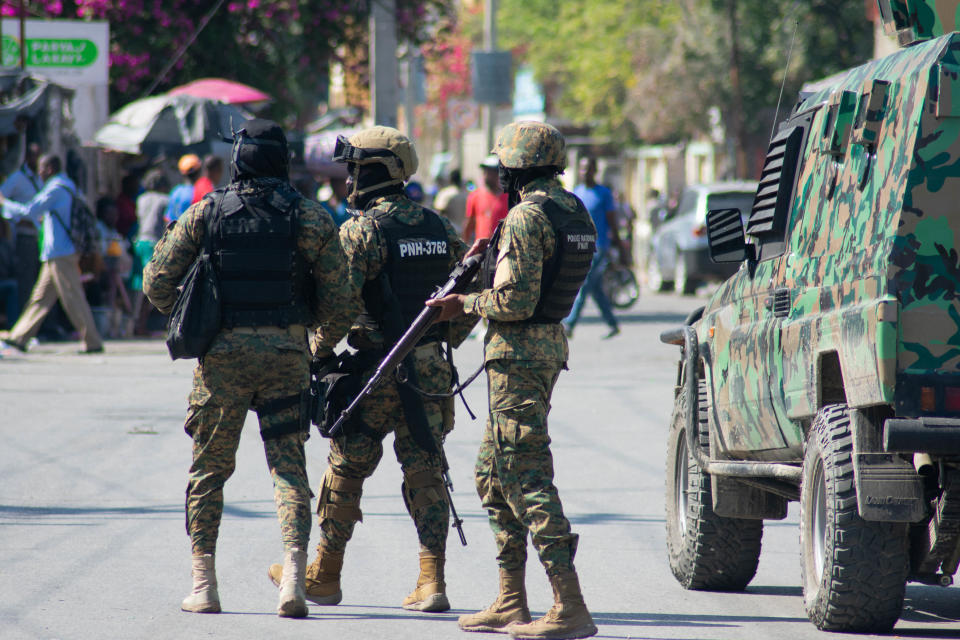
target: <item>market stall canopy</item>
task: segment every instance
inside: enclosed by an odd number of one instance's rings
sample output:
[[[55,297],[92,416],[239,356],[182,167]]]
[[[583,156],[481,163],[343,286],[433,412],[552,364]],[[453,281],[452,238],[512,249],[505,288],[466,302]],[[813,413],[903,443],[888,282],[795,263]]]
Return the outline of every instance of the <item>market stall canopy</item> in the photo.
[[[104,148],[135,154],[158,155],[174,155],[188,152],[205,153],[213,151],[223,144],[222,137],[231,135],[231,127],[238,130],[253,116],[241,107],[214,100],[186,95],[172,95],[168,93],[141,99],[130,103],[112,115],[107,123],[95,135],[94,139],[97,145]]]
[[[46,110],[50,96],[55,93],[61,101],[73,95],[73,90],[52,83],[43,78],[29,75],[19,70],[0,70],[0,136],[12,135],[19,132],[15,124],[18,118],[34,120],[41,116]]]
[[[171,89],[169,93],[175,95],[188,95],[222,101],[229,104],[244,104],[268,101],[272,99],[269,95],[253,87],[237,82],[220,78],[202,78]]]

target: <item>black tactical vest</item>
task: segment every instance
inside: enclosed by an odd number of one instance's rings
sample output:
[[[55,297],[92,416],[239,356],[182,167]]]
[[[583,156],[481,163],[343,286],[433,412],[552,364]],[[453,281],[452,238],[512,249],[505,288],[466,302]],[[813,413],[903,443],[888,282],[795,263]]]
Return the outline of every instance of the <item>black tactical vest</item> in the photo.
[[[451,248],[446,230],[438,214],[428,209],[423,209],[423,221],[417,225],[407,225],[388,214],[378,215],[374,219],[384,237],[388,251],[388,257],[381,274],[386,277],[366,282],[362,290],[362,295],[367,313],[383,329],[388,340],[400,337],[390,335],[396,331],[388,317],[393,298],[395,298],[404,329],[409,326],[424,308],[424,302],[446,281],[451,261]],[[437,335],[437,330],[432,327],[428,335]]]
[[[242,197],[232,188],[210,193],[215,213],[212,228],[212,249],[220,283],[222,306],[222,324],[224,328],[267,326],[285,327],[292,324],[309,324],[313,301],[309,297],[312,290],[310,270],[296,248],[297,204],[301,196],[291,189],[282,188]]]
[[[543,265],[540,296],[533,315],[522,322],[533,324],[558,323],[566,317],[572,308],[578,293],[590,270],[596,248],[597,232],[588,211],[581,201],[575,195],[577,206],[573,211],[565,208],[545,196],[537,195],[522,200],[540,206],[550,222],[557,239],[557,245],[552,257]],[[483,267],[483,281],[487,287],[493,287],[502,221],[493,234]]]

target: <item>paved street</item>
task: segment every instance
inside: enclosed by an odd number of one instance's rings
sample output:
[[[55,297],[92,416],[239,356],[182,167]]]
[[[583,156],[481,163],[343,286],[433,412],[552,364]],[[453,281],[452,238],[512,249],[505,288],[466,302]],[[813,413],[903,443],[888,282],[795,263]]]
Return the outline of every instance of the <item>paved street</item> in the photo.
[[[241,442],[237,471],[226,487],[226,507],[217,556],[223,615],[182,614],[178,605],[190,588],[189,544],[184,530],[183,499],[191,443],[182,430],[192,363],[171,363],[161,341],[109,342],[104,356],[76,356],[77,343],[40,345],[27,355],[3,350],[0,372],[0,638],[338,638],[466,638],[455,626],[458,614],[483,608],[493,599],[497,585],[494,544],[472,484],[472,469],[486,407],[483,376],[466,394],[479,419],[472,421],[458,401],[457,426],[446,449],[454,474],[456,506],[464,518],[469,547],[461,547],[453,531],[448,543],[447,584],[453,611],[434,615],[403,611],[398,605],[416,583],[417,539],[399,494],[401,476],[387,439],[387,458],[363,490],[363,519],[346,554],[342,605],[326,608],[312,606],[307,620],[285,620],[275,616],[276,592],[266,577],[267,566],[282,556],[271,486],[253,413]],[[806,620],[801,600],[796,504],[785,522],[767,523],[759,572],[745,594],[685,592],[671,576],[665,553],[663,492],[664,452],[678,350],[658,342],[659,331],[679,323],[700,301],[669,295],[647,295],[623,316],[623,334],[609,341],[599,339],[606,330],[590,305],[573,338],[570,371],[563,374],[555,392],[550,424],[560,494],[580,540],[577,564],[587,602],[600,629],[598,638],[825,638]],[[905,614],[894,632],[901,637],[960,637],[960,589],[910,586]],[[531,550],[527,580],[531,609],[540,614],[551,606],[550,588]],[[314,432],[307,446],[311,482],[316,486],[324,471],[327,443]],[[481,341],[472,339],[456,353],[464,377],[480,363]]]

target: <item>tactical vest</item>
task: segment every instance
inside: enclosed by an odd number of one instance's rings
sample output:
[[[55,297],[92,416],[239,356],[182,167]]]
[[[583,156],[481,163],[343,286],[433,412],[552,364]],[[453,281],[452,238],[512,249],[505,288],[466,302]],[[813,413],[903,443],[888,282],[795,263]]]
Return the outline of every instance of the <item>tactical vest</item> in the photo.
[[[581,201],[575,195],[577,206],[573,211],[565,208],[546,196],[536,195],[522,201],[538,205],[547,217],[557,238],[557,244],[553,256],[543,265],[540,295],[533,316],[521,322],[532,324],[559,323],[570,313],[579,291],[589,273],[596,249],[597,233],[588,211]],[[500,222],[491,239],[491,247],[488,251],[483,267],[483,281],[487,287],[492,287],[498,254],[501,228],[504,222]]]
[[[388,214],[373,217],[384,237],[388,251],[388,257],[380,278],[366,282],[363,287],[362,294],[367,314],[383,329],[388,340],[399,338],[390,334],[397,332],[389,318],[391,299],[395,298],[404,329],[409,326],[424,308],[424,302],[440,286],[444,283],[450,269],[451,249],[447,232],[438,214],[428,209],[423,209],[423,221],[417,225],[408,225],[397,221],[395,217]],[[435,325],[426,335],[434,336],[439,333]]]
[[[284,327],[294,324],[309,324],[313,300],[308,296],[313,291],[309,269],[296,247],[297,217],[297,204],[301,196],[291,189],[277,189],[260,194],[240,196],[233,188],[213,192],[208,197],[213,199],[215,212],[212,228],[212,251],[219,278],[222,304],[222,324],[224,328],[268,326]]]

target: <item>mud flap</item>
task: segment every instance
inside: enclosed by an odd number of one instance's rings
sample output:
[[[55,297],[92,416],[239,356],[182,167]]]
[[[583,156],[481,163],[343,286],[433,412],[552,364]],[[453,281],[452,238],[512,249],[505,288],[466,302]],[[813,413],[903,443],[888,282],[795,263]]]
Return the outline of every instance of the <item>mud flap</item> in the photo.
[[[777,495],[759,488],[750,486],[730,477],[711,475],[711,489],[714,513],[720,516],[730,518],[783,520],[787,514],[787,500]]]
[[[857,491],[858,511],[862,520],[884,522],[919,522],[925,517],[927,509],[923,495],[923,488],[921,478],[912,465],[895,454],[885,453],[854,453],[854,474]]]

